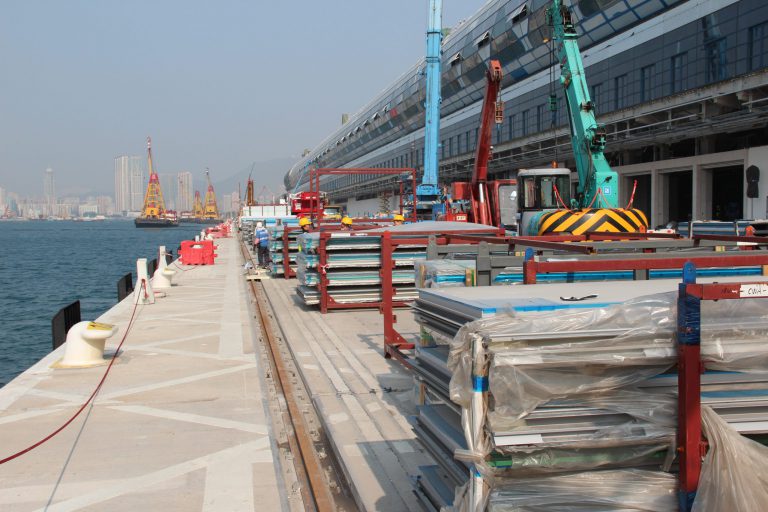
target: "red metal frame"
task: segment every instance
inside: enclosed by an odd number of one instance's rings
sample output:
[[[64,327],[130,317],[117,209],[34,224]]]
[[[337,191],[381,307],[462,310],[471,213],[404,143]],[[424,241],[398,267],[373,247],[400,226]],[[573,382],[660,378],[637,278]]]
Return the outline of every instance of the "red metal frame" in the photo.
[[[416,169],[412,168],[319,168],[310,170],[309,184],[310,186],[309,192],[317,192],[318,198],[320,191],[320,177],[324,175],[363,175],[374,174],[398,176],[396,175],[411,174],[412,190],[415,191],[417,186],[417,174]],[[319,205],[313,205],[311,216],[319,222],[322,221],[323,212]],[[415,193],[412,211],[411,222],[417,222],[416,212],[417,208]],[[403,214],[403,183],[401,180],[400,213]]]
[[[679,285],[678,310],[678,436],[679,468],[680,472],[679,507],[681,511],[690,511],[697,491],[703,458],[706,452],[706,444],[702,437],[701,406],[701,374],[704,370],[700,353],[701,331],[701,300],[727,300],[749,298],[768,298],[768,292],[765,282],[753,282],[696,284],[695,264],[687,262],[683,270],[683,282]]]
[[[330,295],[327,275],[325,269],[328,262],[328,256],[327,245],[332,235],[332,231],[324,231],[320,233],[317,253],[318,255],[318,290],[320,294],[320,310],[323,315],[330,310],[339,309],[368,309],[380,307],[383,301],[375,302],[353,303],[347,304],[336,302]],[[407,305],[406,301],[393,301],[399,307]],[[390,271],[389,277],[391,282],[392,275]]]
[[[476,244],[486,240],[494,235],[503,239],[504,230],[490,227],[488,229],[436,232],[408,233],[397,233],[397,238],[392,238],[392,232],[386,230],[381,236],[381,252],[382,264],[380,272],[381,277],[382,297],[379,310],[383,317],[384,355],[387,359],[393,357],[407,367],[412,367],[408,361],[408,355],[402,351],[412,349],[415,345],[404,338],[396,329],[394,325],[398,321],[393,308],[407,305],[407,302],[394,300],[394,288],[392,275],[395,265],[393,256],[396,248],[402,245],[428,245],[431,236],[435,236],[438,245],[446,245],[449,241],[449,237],[459,235],[465,235],[462,239]],[[471,233],[478,235],[472,238]]]

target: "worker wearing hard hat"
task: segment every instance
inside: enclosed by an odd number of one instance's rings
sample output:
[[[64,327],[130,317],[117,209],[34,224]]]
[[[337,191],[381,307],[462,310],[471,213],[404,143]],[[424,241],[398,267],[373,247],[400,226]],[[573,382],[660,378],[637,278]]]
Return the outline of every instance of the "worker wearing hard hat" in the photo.
[[[341,220],[341,230],[346,231],[351,231],[353,222],[351,218],[347,216],[344,216]]]
[[[309,218],[305,217],[303,217],[299,219],[299,228],[300,226],[302,232],[305,233],[311,232],[312,228],[312,224]]]
[[[403,215],[399,214],[395,214],[393,217],[393,222],[394,226],[399,226],[403,224],[405,219]]]

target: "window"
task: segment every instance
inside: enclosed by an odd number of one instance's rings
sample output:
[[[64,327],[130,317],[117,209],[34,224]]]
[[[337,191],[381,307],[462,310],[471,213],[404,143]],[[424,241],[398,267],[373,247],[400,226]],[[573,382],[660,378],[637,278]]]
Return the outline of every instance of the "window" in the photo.
[[[514,139],[515,135],[515,127],[514,127],[516,120],[516,115],[512,115],[508,117],[508,140],[510,140]]]
[[[705,44],[706,60],[706,78],[708,82],[714,82],[723,80],[728,78],[727,61],[727,47],[725,38],[721,38],[716,40],[710,41]]]
[[[544,111],[545,105],[538,105],[536,108],[536,132],[540,132],[543,130],[544,120]]]
[[[748,65],[750,71],[757,70],[768,66],[768,22],[766,22],[749,28],[748,47]]]
[[[641,68],[640,89],[641,102],[645,102],[650,101],[653,97],[654,76],[655,72],[655,65],[652,64]]]
[[[469,152],[471,149],[471,144],[470,131],[467,131],[465,135],[465,152]]]
[[[442,142],[441,140],[441,159],[445,159],[446,155],[446,144],[444,139]]]
[[[522,112],[521,117],[521,135],[526,137],[528,129],[528,124],[529,110],[526,110]]]
[[[593,105],[595,110],[595,115],[599,111],[602,104],[602,99],[603,83],[599,84],[595,84],[592,86],[591,97]]]
[[[685,53],[681,53],[671,57],[671,67],[670,72],[671,92],[673,93],[682,92],[685,88]]]
[[[453,139],[451,136],[448,140],[448,157],[453,156],[453,153],[452,148],[453,144],[452,143]]]
[[[624,108],[628,105],[628,95],[627,76],[625,73],[624,75],[618,76],[614,78],[614,90],[615,94],[614,109],[617,110]]]

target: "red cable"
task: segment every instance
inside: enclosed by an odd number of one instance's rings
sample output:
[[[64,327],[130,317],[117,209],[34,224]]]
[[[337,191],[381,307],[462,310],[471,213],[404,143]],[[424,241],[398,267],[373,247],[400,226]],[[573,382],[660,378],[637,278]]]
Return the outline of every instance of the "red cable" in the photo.
[[[556,199],[557,199],[564,209],[571,213],[573,213],[573,211],[565,204],[560,195],[556,184],[553,183],[553,187]]]
[[[130,331],[134,320],[138,305],[138,302],[134,307],[123,337],[111,359],[109,364],[97,386],[84,404],[78,409],[76,413],[57,429],[47,436],[39,441],[16,453],[0,460],[0,465],[15,459],[28,452],[40,446],[55,436],[63,430],[79,416],[82,412],[92,401],[101,388],[114,363],[118,354]],[[142,288],[145,288],[143,281]]]
[[[175,267],[184,272],[190,271],[195,269],[199,267],[199,266],[194,265],[189,268],[185,269],[181,267],[174,261],[173,264]]]
[[[626,208],[628,210],[632,209],[632,207],[637,187],[639,181],[635,180],[634,179],[634,183],[632,193],[628,204]]]

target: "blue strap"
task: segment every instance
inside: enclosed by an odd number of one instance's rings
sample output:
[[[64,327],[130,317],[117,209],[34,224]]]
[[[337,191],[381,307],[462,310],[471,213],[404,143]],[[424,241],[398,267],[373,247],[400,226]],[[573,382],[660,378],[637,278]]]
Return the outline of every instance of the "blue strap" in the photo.
[[[475,391],[484,392],[488,391],[489,385],[488,376],[473,376],[473,390]]]

